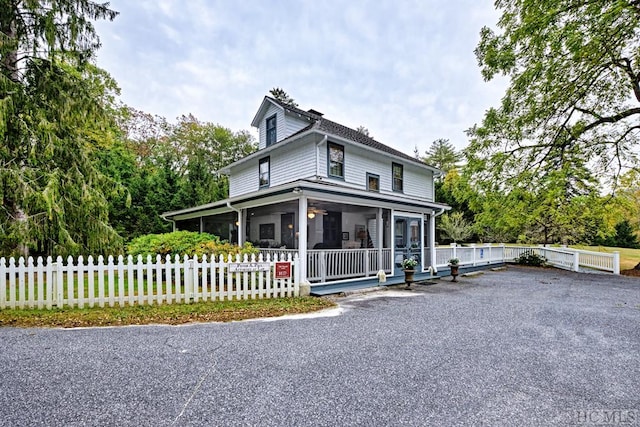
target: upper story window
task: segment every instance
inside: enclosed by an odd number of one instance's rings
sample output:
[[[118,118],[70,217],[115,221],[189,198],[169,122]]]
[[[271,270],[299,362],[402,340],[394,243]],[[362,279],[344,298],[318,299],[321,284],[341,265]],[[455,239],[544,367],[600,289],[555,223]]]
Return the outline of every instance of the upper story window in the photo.
[[[271,158],[267,157],[259,160],[259,187],[261,188],[265,187],[269,187],[270,183],[270,159]]]
[[[379,175],[371,174],[372,173],[367,173],[367,189],[368,191],[372,191],[379,192],[380,190],[380,180]]]
[[[344,147],[340,145],[332,143],[329,143],[328,146],[328,176],[333,177],[344,178]]]
[[[393,188],[392,186],[393,191],[403,192],[403,167],[401,164],[393,163],[392,166],[392,182]]]
[[[269,146],[273,144],[277,141],[277,130],[276,114],[266,119],[266,146]]]

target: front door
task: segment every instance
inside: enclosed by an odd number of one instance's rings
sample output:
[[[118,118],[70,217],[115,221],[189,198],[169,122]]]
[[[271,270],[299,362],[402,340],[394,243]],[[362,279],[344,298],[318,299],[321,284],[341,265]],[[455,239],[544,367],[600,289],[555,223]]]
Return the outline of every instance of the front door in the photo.
[[[281,244],[288,249],[292,249],[296,247],[295,244],[295,233],[294,214],[292,213],[281,214],[281,234],[280,238],[281,240]]]
[[[323,244],[324,248],[337,249],[341,248],[342,242],[341,236],[342,230],[342,217],[341,212],[327,212],[323,217]]]
[[[415,270],[422,271],[421,245],[422,227],[422,218],[402,217],[395,217],[394,228],[395,266],[398,274],[402,269],[402,260],[412,257],[418,261],[418,265]]]

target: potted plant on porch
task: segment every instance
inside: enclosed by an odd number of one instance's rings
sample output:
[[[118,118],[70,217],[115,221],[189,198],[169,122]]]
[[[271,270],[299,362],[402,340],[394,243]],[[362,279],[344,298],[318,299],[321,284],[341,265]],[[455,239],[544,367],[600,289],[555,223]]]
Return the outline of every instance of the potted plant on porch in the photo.
[[[417,266],[418,262],[414,257],[405,258],[402,262],[402,266],[404,271],[405,277],[405,283],[409,286],[414,280],[415,267]]]
[[[449,266],[451,270],[451,276],[453,277],[452,281],[457,283],[457,277],[459,273],[459,259],[457,258],[450,258],[448,262]]]

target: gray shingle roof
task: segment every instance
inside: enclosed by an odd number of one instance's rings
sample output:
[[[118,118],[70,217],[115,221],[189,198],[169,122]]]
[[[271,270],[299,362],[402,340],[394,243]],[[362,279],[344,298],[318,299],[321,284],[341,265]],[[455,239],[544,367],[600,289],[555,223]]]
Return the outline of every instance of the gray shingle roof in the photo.
[[[324,118],[324,117],[281,102],[273,98],[267,97],[290,112],[296,114],[306,117],[314,121],[313,123],[290,136],[286,139],[290,139],[297,134],[312,129],[316,129],[322,132],[340,137],[375,149],[422,165],[426,165],[422,161],[379,142],[372,138],[362,133],[348,127]]]

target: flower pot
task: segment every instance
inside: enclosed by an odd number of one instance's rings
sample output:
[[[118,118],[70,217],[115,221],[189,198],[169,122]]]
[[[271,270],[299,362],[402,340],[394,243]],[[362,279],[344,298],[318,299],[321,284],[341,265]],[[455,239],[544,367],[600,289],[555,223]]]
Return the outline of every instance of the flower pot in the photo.
[[[411,269],[412,270],[406,269],[404,270],[405,278],[405,282],[408,286],[409,285],[414,281],[414,276],[415,270]]]
[[[457,282],[457,277],[459,273],[459,265],[451,265],[451,264],[449,265],[451,272],[451,276],[453,277],[452,282]]]

